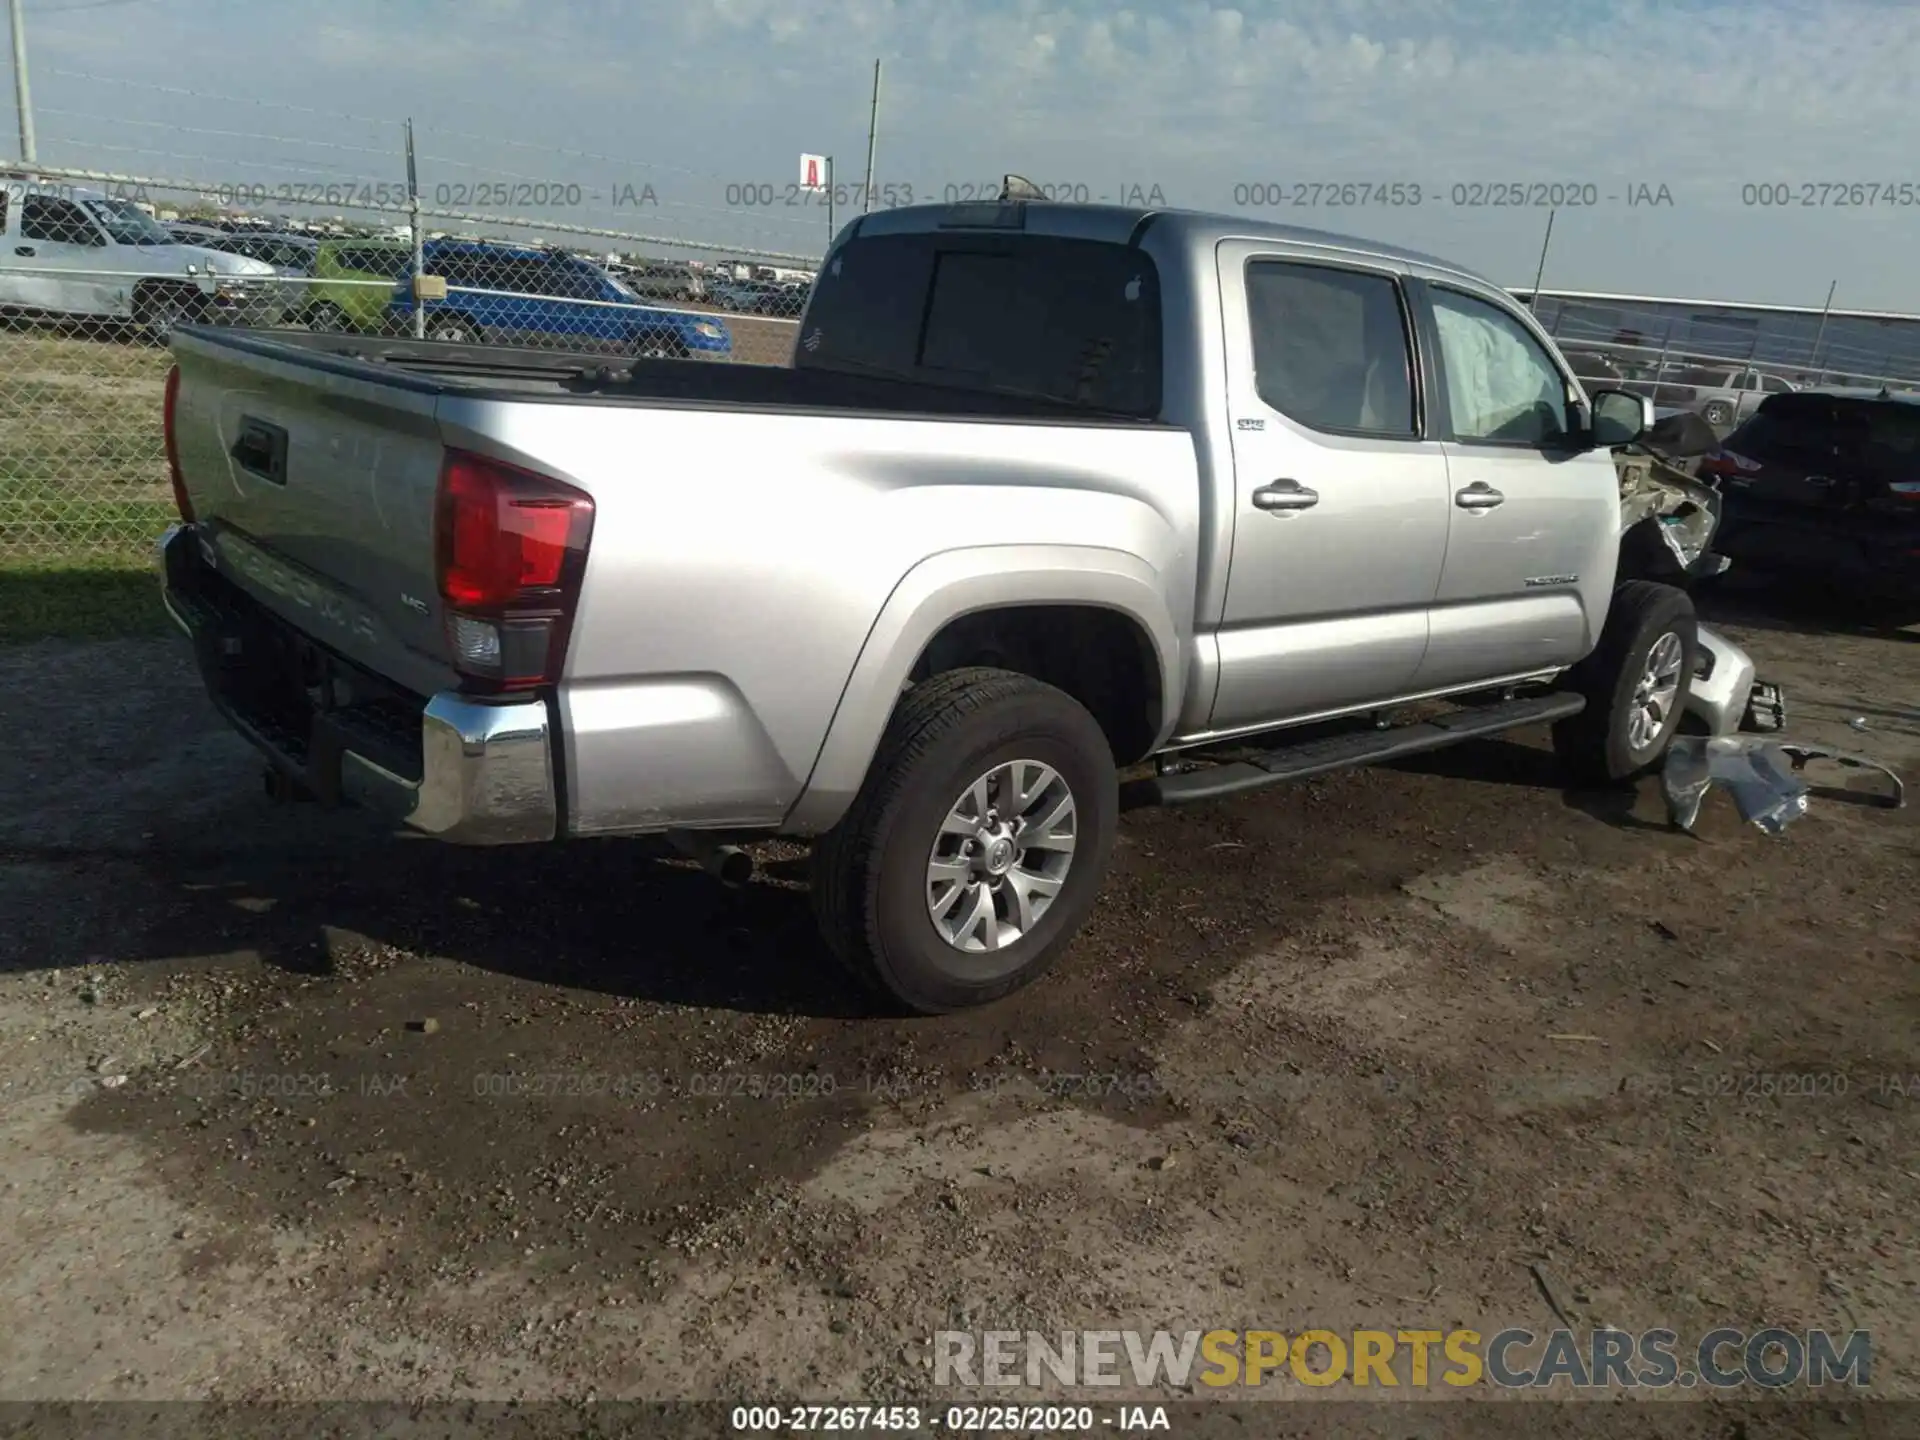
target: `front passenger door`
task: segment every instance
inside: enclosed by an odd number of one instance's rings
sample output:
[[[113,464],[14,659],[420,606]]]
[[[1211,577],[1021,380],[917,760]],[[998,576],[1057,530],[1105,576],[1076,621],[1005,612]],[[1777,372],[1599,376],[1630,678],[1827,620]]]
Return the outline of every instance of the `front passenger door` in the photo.
[[[1422,690],[1516,677],[1571,664],[1591,649],[1610,602],[1619,549],[1619,481],[1610,451],[1581,449],[1575,385],[1526,318],[1490,296],[1431,282],[1423,286],[1435,362],[1436,420],[1447,461],[1450,519],[1446,553],[1418,684]]]

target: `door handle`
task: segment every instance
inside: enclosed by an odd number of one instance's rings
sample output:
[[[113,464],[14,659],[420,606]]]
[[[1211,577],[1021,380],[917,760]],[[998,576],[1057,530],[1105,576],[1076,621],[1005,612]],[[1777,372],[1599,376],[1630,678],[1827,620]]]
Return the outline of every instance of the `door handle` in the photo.
[[[1461,508],[1473,511],[1482,511],[1494,508],[1504,503],[1505,495],[1484,482],[1476,482],[1455,493],[1455,503]]]
[[[1252,491],[1251,501],[1255,508],[1270,512],[1284,512],[1305,510],[1317,504],[1320,498],[1318,492],[1300,485],[1290,479],[1281,479]]]
[[[15,248],[15,254],[21,256],[35,256],[37,253],[34,247],[25,245],[20,245]]]

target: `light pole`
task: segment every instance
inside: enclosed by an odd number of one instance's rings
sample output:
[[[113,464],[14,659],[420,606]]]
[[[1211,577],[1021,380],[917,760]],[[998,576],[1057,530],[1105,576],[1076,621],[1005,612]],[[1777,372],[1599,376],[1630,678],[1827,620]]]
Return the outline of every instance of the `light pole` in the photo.
[[[869,131],[866,161],[865,183],[862,205],[862,214],[871,211],[875,169],[875,159],[877,128],[877,112],[880,92],[881,74],[881,60],[876,58],[874,71],[870,109]]]
[[[14,82],[16,93],[20,153],[23,164],[31,166],[37,163],[37,157],[28,76],[23,0],[9,0],[10,11]]]

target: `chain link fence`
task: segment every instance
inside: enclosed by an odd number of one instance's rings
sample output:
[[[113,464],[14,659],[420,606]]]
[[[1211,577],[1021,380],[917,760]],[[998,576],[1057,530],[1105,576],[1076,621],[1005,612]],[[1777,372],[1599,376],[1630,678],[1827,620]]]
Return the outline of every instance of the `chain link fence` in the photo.
[[[789,364],[814,262],[803,253],[719,245],[544,217],[430,205],[409,185],[224,186],[98,171],[40,169],[0,184],[0,567],[142,562],[173,511],[160,423],[170,329],[188,322],[564,350],[633,358],[663,356],[714,363]],[[1687,313],[1688,302],[1637,302],[1544,294],[1530,299],[1584,381],[1645,392],[1661,409],[1696,409],[1724,432],[1773,392],[1811,385],[1913,390],[1920,382],[1920,321],[1862,323],[1781,310],[1777,319]],[[414,266],[447,288],[415,300]],[[471,199],[466,187],[439,187],[430,198]]]
[[[0,567],[142,562],[173,511],[160,419],[171,329],[193,323],[560,350],[620,358],[667,357],[710,362],[779,365],[789,361],[814,262],[800,254],[715,246],[555,220],[417,205],[400,185],[381,195],[316,188],[296,199],[261,187],[219,187],[142,176],[40,168],[0,181]],[[414,300],[415,265],[445,282],[445,294]]]

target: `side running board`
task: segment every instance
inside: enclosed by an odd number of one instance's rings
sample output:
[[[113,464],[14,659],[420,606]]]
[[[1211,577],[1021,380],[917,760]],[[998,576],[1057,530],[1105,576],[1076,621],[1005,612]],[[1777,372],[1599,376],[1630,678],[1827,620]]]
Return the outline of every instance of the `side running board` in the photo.
[[[1390,729],[1350,732],[1267,749],[1242,760],[1127,782],[1120,790],[1123,810],[1214,800],[1320,774],[1398,759],[1539,723],[1557,721],[1580,713],[1585,707],[1584,697],[1564,691],[1475,707]]]

